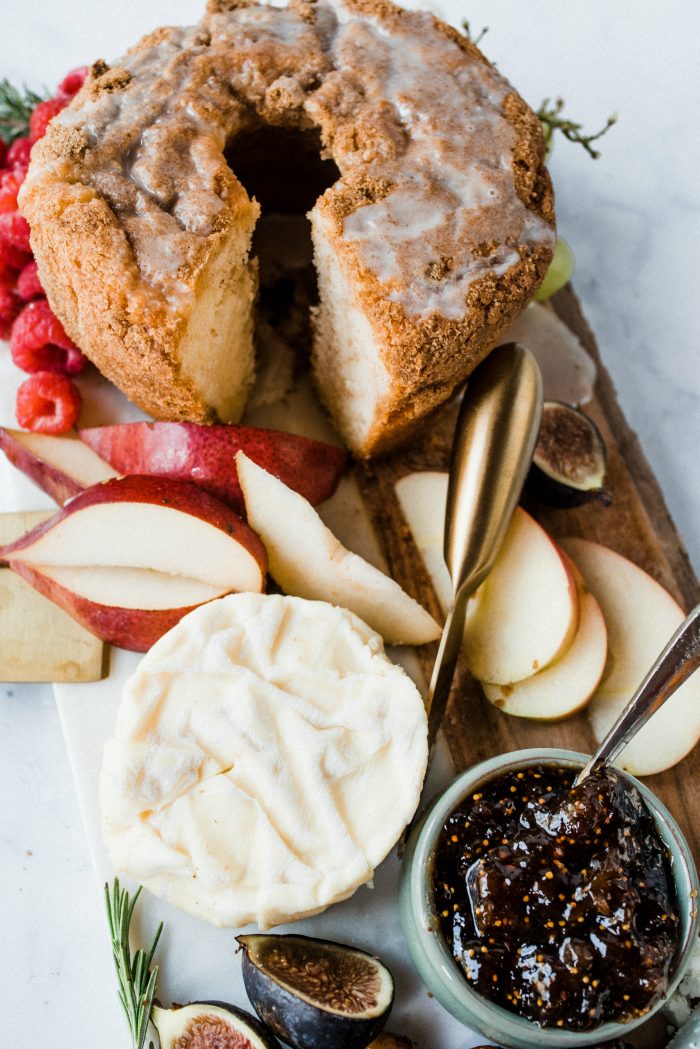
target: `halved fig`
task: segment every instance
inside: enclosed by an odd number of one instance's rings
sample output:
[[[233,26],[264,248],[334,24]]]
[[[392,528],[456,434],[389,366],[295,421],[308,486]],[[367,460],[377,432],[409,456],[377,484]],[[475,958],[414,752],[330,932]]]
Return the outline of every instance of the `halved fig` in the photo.
[[[588,416],[570,405],[555,401],[545,401],[540,430],[527,483],[527,490],[543,503],[556,507],[569,508],[581,505],[595,498],[609,501],[609,496],[603,487],[606,468],[606,449],[599,430]]]
[[[191,1003],[182,1006],[174,1005],[168,1009],[157,1006],[153,1007],[152,1020],[159,1034],[160,1049],[281,1049],[277,1040],[254,1016],[230,1004],[216,1001]]]
[[[362,951],[349,946],[299,935],[243,935],[236,939],[243,949],[243,978],[250,1001],[261,1020],[294,1049],[365,1049],[380,1032],[393,1005],[394,985],[392,974],[378,959]]]

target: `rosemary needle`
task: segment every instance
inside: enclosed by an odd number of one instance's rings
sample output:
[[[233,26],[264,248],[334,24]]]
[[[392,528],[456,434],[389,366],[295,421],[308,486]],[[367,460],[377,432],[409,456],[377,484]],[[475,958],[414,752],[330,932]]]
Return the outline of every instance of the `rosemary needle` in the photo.
[[[44,95],[39,95],[24,86],[22,92],[14,86],[5,78],[0,81],[0,139],[10,145],[16,138],[26,136],[29,132],[29,119],[33,110],[38,103],[48,98],[49,92],[45,88]]]
[[[158,966],[152,966],[153,957],[163,928],[163,922],[159,925],[148,953],[141,949],[137,950],[132,960],[129,939],[129,931],[135,907],[141,891],[141,886],[131,898],[128,892],[120,887],[119,880],[115,878],[111,891],[105,883],[105,899],[114,960],[118,981],[118,991],[131,1033],[134,1049],[143,1049],[145,1042],[157,986]]]

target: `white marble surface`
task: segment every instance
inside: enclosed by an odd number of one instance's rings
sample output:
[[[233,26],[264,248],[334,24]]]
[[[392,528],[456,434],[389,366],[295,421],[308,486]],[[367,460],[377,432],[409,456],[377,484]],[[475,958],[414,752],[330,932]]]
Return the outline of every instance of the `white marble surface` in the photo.
[[[559,142],[551,164],[558,197],[559,228],[573,246],[578,264],[574,282],[616,383],[626,415],[637,430],[696,565],[700,563],[700,492],[697,450],[700,446],[700,335],[696,305],[700,232],[697,192],[698,150],[695,130],[700,99],[696,52],[700,15],[692,0],[662,6],[653,0],[597,0],[585,5],[555,4],[550,0],[475,0],[471,4],[442,3],[456,21],[467,14],[475,30],[490,25],[482,46],[534,106],[546,95],[564,94],[571,114],[593,127],[615,108],[621,120],[602,144],[603,158],[593,164],[579,148]],[[3,813],[0,852],[0,981],[5,991],[1,1043],[25,1049],[46,1043],[57,1049],[126,1049],[128,1040],[117,1013],[101,913],[52,694],[49,688],[0,687],[0,807]],[[0,39],[0,74],[32,84],[54,83],[66,69],[98,56],[112,57],[145,30],[164,21],[194,21],[201,5],[193,0],[155,0],[104,5],[84,0],[3,0]],[[2,508],[8,493],[0,490]]]

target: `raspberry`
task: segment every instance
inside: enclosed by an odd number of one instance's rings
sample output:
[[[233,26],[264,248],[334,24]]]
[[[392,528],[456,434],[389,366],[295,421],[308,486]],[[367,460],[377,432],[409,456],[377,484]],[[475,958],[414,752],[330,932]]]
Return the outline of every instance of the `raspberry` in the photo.
[[[12,246],[0,237],[0,267],[8,267],[14,270],[21,270],[32,258],[31,253],[27,253]]]
[[[13,360],[16,365],[29,373],[46,372],[74,375],[83,370],[86,360],[82,353],[67,336],[62,325],[51,309],[46,299],[41,299],[30,303],[24,307],[12,326],[11,339],[11,352]]]
[[[6,283],[3,276],[2,282],[0,282],[0,338],[5,339],[9,337],[13,322],[20,308],[20,302],[13,293],[8,283]]]
[[[0,172],[0,214],[11,212],[17,210],[17,195],[26,175],[26,168],[17,167],[11,170]]]
[[[17,278],[16,285],[16,292],[22,300],[27,301],[45,294],[38,275],[37,263],[33,260],[25,265]]]
[[[57,435],[63,434],[72,428],[78,417],[81,406],[80,393],[69,378],[47,372],[38,372],[27,379],[18,389],[16,401],[16,417],[20,426],[35,432]]]
[[[33,144],[29,137],[19,137],[9,147],[5,159],[5,165],[8,168],[21,167],[27,168],[29,164],[31,148]]]
[[[4,141],[0,138],[0,168],[5,167],[5,159],[6,155],[7,147]]]
[[[10,290],[14,290],[17,274],[13,272],[11,268],[1,262],[0,263],[0,287],[5,287]]]
[[[0,240],[21,251],[31,253],[31,249],[29,237],[30,229],[27,220],[17,211],[0,214]]]
[[[67,97],[55,97],[38,103],[33,110],[29,119],[30,140],[32,144],[42,138],[46,132],[49,123],[68,103]]]
[[[71,70],[58,85],[58,95],[70,98],[75,95],[82,86],[89,73],[89,66],[84,66]]]

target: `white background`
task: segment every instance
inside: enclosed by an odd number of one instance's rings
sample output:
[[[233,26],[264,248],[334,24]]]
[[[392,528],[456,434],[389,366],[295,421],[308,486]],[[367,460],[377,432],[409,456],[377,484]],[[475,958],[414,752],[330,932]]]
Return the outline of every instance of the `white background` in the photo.
[[[551,164],[557,195],[559,229],[573,246],[577,266],[574,282],[632,426],[637,430],[697,569],[700,564],[700,389],[698,295],[700,228],[698,201],[700,86],[697,55],[700,15],[694,0],[656,1],[601,0],[573,5],[541,0],[479,0],[464,6],[451,2],[440,5],[456,23],[466,15],[474,28],[491,27],[481,46],[535,108],[544,96],[564,95],[570,115],[595,128],[615,109],[620,122],[601,143],[602,158],[594,163],[578,148],[560,140]],[[0,985],[4,991],[0,1044],[22,1049],[45,1045],[57,1049],[128,1049],[128,1036],[114,1016],[115,989],[104,937],[101,902],[94,883],[50,688],[3,686],[0,692]],[[0,74],[33,86],[54,85],[67,69],[99,57],[112,58],[158,23],[196,21],[202,5],[190,0],[123,0],[113,3],[78,0],[3,0],[0,21]]]

